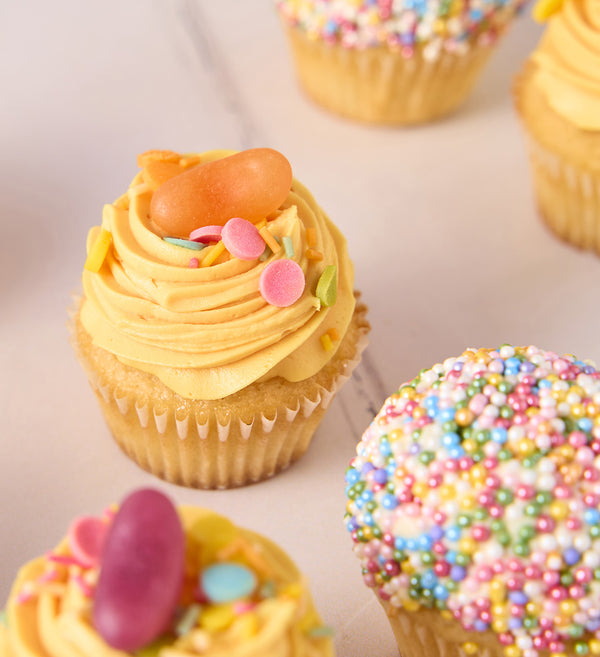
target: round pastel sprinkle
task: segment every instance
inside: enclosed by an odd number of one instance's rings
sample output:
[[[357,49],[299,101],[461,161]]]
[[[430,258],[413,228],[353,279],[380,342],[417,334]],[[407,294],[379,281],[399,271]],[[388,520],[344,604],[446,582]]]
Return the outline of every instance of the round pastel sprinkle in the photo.
[[[198,268],[199,266],[199,259],[194,257],[189,260],[189,268]]]
[[[108,530],[108,524],[98,518],[89,516],[85,516],[76,519],[71,525],[68,532],[68,541],[71,552],[76,559],[85,567],[92,567],[98,565],[100,562]]]
[[[205,245],[199,242],[195,241],[178,238],[172,237],[163,237],[164,241],[174,245],[189,249],[198,251],[204,249]]]
[[[346,475],[347,527],[354,542],[354,551],[361,562],[364,581],[389,605],[406,609],[434,608],[452,617],[469,633],[469,654],[478,654],[478,633],[490,630],[496,634],[506,657],[559,657],[600,653],[600,372],[589,362],[532,347],[504,345],[497,349],[471,350],[422,371],[389,398],[362,437]]]
[[[84,268],[89,271],[95,273],[99,272],[100,269],[106,258],[112,242],[112,235],[109,230],[101,229],[101,231],[90,251],[85,261]]]
[[[223,243],[228,251],[235,257],[244,260],[252,260],[257,258],[262,254],[265,249],[265,242],[259,233],[255,225],[245,219],[239,218],[232,218],[223,226],[221,235]]]
[[[279,307],[286,307],[291,305],[301,297],[305,286],[305,278],[303,270],[294,260],[284,259],[280,259],[267,264],[260,276],[259,283],[259,289],[262,296],[267,303]]]
[[[320,299],[322,305],[328,307],[334,305],[337,299],[337,267],[334,265],[328,265],[325,268],[318,281],[315,293],[315,296]]]
[[[219,225],[212,225],[208,226],[204,226],[196,229],[190,233],[189,238],[190,240],[204,243],[217,242],[221,239],[221,235],[223,226]]]
[[[257,584],[256,574],[248,568],[240,564],[231,562],[223,562],[212,565],[203,570],[200,576],[200,585],[205,594],[210,601],[217,604],[229,603],[252,594],[256,588]]]

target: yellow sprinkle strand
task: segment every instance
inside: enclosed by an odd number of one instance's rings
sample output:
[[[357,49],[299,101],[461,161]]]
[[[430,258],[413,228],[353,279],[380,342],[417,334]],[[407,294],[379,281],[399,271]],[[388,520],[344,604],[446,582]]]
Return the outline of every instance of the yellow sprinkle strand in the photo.
[[[228,627],[235,619],[235,614],[230,604],[223,604],[205,608],[200,615],[199,623],[201,627],[209,632],[217,632],[222,631]]]
[[[200,267],[207,267],[213,264],[216,260],[225,250],[225,246],[222,241],[215,244],[207,255],[202,261]]]
[[[336,341],[340,340],[340,335],[338,330],[334,326],[327,331],[327,333],[330,337],[332,340]]]
[[[302,595],[303,589],[303,585],[299,582],[295,582],[290,584],[283,588],[281,592],[283,596],[288,596],[294,598],[298,598]]]
[[[315,249],[311,248],[308,248],[305,253],[307,259],[312,260],[318,261],[323,260],[323,254],[319,251]]]
[[[317,244],[317,240],[316,229],[313,227],[309,227],[306,231],[306,238],[308,247],[314,248]]]
[[[325,351],[331,351],[333,348],[333,343],[331,338],[329,334],[325,333],[320,337],[320,341]]]
[[[95,242],[88,255],[85,263],[84,268],[90,272],[97,273],[100,269],[105,260],[112,243],[112,236],[110,232],[102,228],[100,234]]]
[[[263,238],[265,242],[271,249],[273,253],[277,253],[281,248],[280,244],[276,241],[274,237],[265,225],[259,229],[259,233]]]
[[[264,219],[255,224],[256,228],[260,231],[261,229],[267,225],[267,221],[268,220]]]

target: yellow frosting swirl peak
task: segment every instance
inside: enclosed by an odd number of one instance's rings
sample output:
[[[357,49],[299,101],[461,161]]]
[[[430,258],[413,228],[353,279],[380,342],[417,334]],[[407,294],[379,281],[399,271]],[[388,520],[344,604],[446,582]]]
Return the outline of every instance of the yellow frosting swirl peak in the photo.
[[[538,47],[531,57],[536,66],[534,82],[541,91],[552,108],[561,116],[581,129],[595,131],[600,130],[600,0],[565,0],[561,9],[550,18],[547,29]]]
[[[84,299],[81,310],[81,322],[95,344],[114,354],[125,364],[156,375],[164,384],[184,398],[210,400],[226,397],[256,381],[279,376],[289,381],[301,381],[317,373],[335,353],[335,349],[324,350],[319,338],[330,329],[345,334],[354,309],[352,265],[348,257],[344,238],[319,207],[307,189],[294,179],[289,195],[275,217],[269,217],[268,230],[278,241],[287,236],[293,253],[286,253],[283,248],[264,259],[243,260],[223,254],[209,266],[203,266],[216,246],[196,251],[166,242],[153,225],[150,216],[151,190],[138,174],[124,197],[105,207],[101,227],[92,228],[88,237],[89,253],[102,229],[112,234],[112,246],[99,272],[83,271]],[[258,290],[261,272],[273,261],[285,257],[295,260],[304,272],[306,283],[302,296],[289,307],[276,307],[266,302]],[[321,307],[315,292],[318,280],[327,265],[336,265],[337,271],[338,301],[330,308]],[[230,151],[214,151],[198,156],[201,162],[225,157]],[[307,257],[309,229],[321,259]],[[191,258],[197,258],[198,266],[190,267]]]

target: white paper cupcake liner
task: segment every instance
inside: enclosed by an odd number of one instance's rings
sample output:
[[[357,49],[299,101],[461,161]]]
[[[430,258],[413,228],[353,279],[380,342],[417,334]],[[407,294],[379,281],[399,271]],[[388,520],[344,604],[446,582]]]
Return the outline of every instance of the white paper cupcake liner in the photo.
[[[386,613],[398,645],[401,657],[474,657],[504,657],[504,648],[493,633],[489,631],[482,633],[465,631],[455,620],[444,620],[438,611],[428,610],[410,612],[396,608],[378,598]],[[477,651],[473,652],[473,645],[477,645]]]
[[[303,88],[319,104],[340,115],[367,122],[387,124],[410,124],[435,120],[453,111],[467,98],[496,44],[475,44],[466,52],[458,54],[441,51],[434,57],[424,56],[422,47],[417,50],[412,57],[406,58],[397,51],[392,51],[385,47],[375,47],[358,50],[307,38],[301,30],[285,25],[297,74]]]

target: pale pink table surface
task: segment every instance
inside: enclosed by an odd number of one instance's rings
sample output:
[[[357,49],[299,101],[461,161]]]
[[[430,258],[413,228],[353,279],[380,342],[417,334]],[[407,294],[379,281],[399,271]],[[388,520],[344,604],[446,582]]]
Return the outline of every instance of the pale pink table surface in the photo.
[[[269,0],[188,0],[85,3],[64,0],[4,3],[0,10],[0,57],[3,67],[0,107],[0,418],[0,607],[20,563],[54,546],[74,516],[98,512],[137,486],[157,485],[179,503],[205,505],[273,538],[289,551],[309,578],[319,610],[336,632],[337,653],[344,657],[392,657],[398,653],[386,619],[363,582],[344,525],[344,471],[362,432],[387,395],[421,369],[471,346],[496,346],[502,343],[531,344],[600,361],[596,286],[600,281],[600,260],[559,243],[543,228],[535,213],[523,140],[510,97],[511,79],[541,32],[527,16],[519,20],[500,47],[470,101],[458,115],[437,124],[410,130],[373,128],[338,119],[308,102],[297,86],[276,14]],[[72,292],[78,290],[87,229],[100,221],[102,205],[121,194],[136,170],[135,155],[152,147],[186,151],[271,145],[287,155],[296,173],[345,233],[373,328],[364,363],[333,404],[307,455],[287,472],[270,481],[241,490],[202,492],[167,485],[140,470],[115,447],[69,344],[66,322]]]

